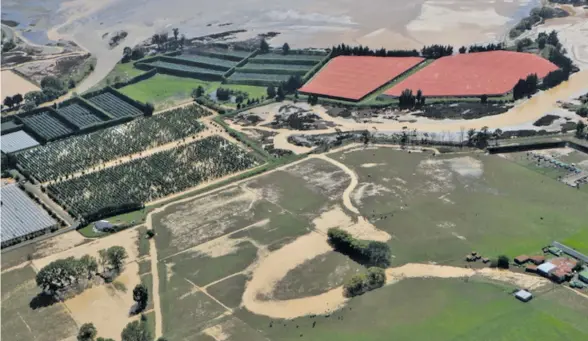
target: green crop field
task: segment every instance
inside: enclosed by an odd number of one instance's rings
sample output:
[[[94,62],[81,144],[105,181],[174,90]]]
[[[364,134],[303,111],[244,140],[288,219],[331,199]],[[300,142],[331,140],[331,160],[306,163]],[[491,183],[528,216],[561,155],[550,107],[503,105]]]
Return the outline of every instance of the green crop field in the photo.
[[[174,105],[179,103],[188,102],[191,98],[191,92],[199,86],[209,89],[217,87],[220,82],[212,82],[204,81],[192,78],[171,76],[172,75],[158,74],[155,76],[143,81],[118,89],[120,92],[136,100],[143,102],[150,102],[154,104],[157,111]]]
[[[47,341],[61,340],[77,335],[77,327],[75,322],[61,303],[51,303],[37,297],[39,290],[35,282],[35,272],[31,266],[27,266],[1,274],[2,291],[1,320],[1,336],[2,340],[23,341],[28,341],[32,340]]]
[[[584,323],[588,304],[568,289],[549,286],[536,290],[530,303],[520,303],[511,294],[514,286],[473,277],[468,282],[461,279],[416,279],[404,280],[352,299],[342,308],[325,315],[300,317],[290,320],[274,319],[249,312],[241,299],[258,263],[266,256],[315,231],[317,220],[334,207],[342,207],[344,191],[350,183],[350,176],[337,166],[321,159],[313,158],[205,196],[171,205],[153,216],[159,260],[160,287],[164,335],[171,339],[195,338],[213,341],[220,329],[225,340],[396,340],[562,340],[583,339],[588,336],[588,326]],[[411,153],[384,148],[365,150],[336,152],[328,156],[349,167],[358,177],[358,185],[350,194],[350,199],[364,217],[378,228],[389,233],[394,267],[410,262],[432,262],[463,267],[465,254],[475,250],[485,256],[535,254],[553,240],[577,241],[574,247],[583,247],[587,195],[496,155],[466,154],[432,156],[431,152]],[[302,262],[273,284],[272,292],[260,299],[285,301],[325,293],[364,268],[341,254],[328,252]],[[335,227],[344,223],[332,217]]]

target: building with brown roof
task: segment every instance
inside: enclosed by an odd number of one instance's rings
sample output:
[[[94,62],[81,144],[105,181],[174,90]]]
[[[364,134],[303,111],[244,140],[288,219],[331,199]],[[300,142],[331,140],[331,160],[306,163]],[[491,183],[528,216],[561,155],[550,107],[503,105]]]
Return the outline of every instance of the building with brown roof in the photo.
[[[544,263],[545,261],[545,257],[543,256],[530,256],[529,259],[532,262],[536,265],[539,265]]]
[[[515,263],[519,264],[523,264],[529,261],[529,256],[525,255],[520,255],[514,258]]]

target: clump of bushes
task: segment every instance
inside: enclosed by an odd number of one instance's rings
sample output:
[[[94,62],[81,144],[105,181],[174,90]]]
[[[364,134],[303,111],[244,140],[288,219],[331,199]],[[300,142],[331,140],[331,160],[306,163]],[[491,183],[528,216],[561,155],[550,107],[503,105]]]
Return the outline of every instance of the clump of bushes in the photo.
[[[390,266],[390,259],[391,255],[389,246],[385,243],[377,241],[371,241],[356,239],[347,232],[337,228],[332,228],[328,230],[328,240],[335,250],[342,253],[367,266],[374,266],[384,268]]]
[[[385,284],[386,280],[386,276],[384,270],[378,267],[371,267],[367,269],[367,273],[357,274],[350,278],[344,285],[344,294],[348,297],[352,297],[360,295],[367,292],[381,287]]]
[[[506,255],[501,255],[496,259],[492,260],[490,266],[492,267],[504,269],[508,269],[509,268],[510,260]]]

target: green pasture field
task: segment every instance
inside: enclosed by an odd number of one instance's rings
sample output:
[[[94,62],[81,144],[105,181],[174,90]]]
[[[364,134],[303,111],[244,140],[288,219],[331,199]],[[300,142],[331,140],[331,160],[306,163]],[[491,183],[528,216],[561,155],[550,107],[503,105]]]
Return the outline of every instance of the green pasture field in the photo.
[[[217,87],[220,87],[238,91],[242,91],[248,93],[250,99],[258,98],[261,99],[265,99],[267,96],[267,87],[255,86],[250,85],[230,84],[221,84]]]
[[[466,154],[438,156],[433,157],[429,151],[422,153],[407,153],[386,148],[361,151],[341,152],[331,155],[350,167],[359,177],[358,189],[378,194],[357,198],[357,190],[351,197],[361,213],[377,227],[395,236],[389,243],[395,256],[393,267],[408,262],[435,262],[461,265],[466,254],[472,251],[480,252],[483,257],[494,257],[503,254],[513,257],[522,254],[539,254],[543,246],[550,244],[554,240],[564,240],[586,229],[585,214],[588,195],[496,155]],[[360,165],[379,162],[385,164],[367,169]]]
[[[1,336],[2,340],[21,341],[27,341],[32,340],[47,341],[62,340],[77,335],[77,328],[76,323],[67,311],[63,304],[57,303],[51,303],[44,300],[36,299],[39,290],[35,282],[35,273],[31,265],[26,267],[13,270],[2,274],[1,279],[2,302],[1,307]]]
[[[557,240],[565,245],[573,248],[584,254],[588,254],[588,223],[586,223],[586,228],[562,240]]]
[[[467,282],[457,279],[411,279],[381,288],[350,300],[345,307],[327,316],[303,317],[287,321],[270,319],[250,313],[244,308],[237,311],[235,316],[246,323],[268,340],[278,340],[347,341],[356,340],[375,341],[398,340],[473,341],[524,341],[578,340],[588,338],[588,325],[584,324],[588,306],[571,297],[576,295],[561,287],[549,292],[540,294],[527,304],[515,299],[510,293],[513,288],[471,280]]]
[[[310,260],[292,270],[280,281],[276,285],[273,296],[275,299],[282,300],[293,299],[306,296],[312,296],[321,294],[344,284],[344,282],[355,274],[365,271],[364,267],[353,261],[340,253],[333,251]]]
[[[149,79],[118,89],[121,93],[141,102],[150,102],[154,104],[156,110],[161,110],[183,102],[188,101],[191,97],[191,92],[199,86],[203,86],[206,89],[212,89],[217,87],[221,83],[204,81],[192,78],[184,77],[178,77],[159,73]]]
[[[111,84],[119,82],[123,82],[140,75],[146,72],[145,71],[135,68],[133,62],[126,63],[117,63],[114,67],[108,74],[108,75],[94,86],[87,91],[88,92],[94,91],[102,88]]]

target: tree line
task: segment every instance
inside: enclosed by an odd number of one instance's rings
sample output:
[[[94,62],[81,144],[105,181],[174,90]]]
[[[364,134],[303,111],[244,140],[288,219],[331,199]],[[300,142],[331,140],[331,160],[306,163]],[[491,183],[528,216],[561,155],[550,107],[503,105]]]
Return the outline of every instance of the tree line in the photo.
[[[486,45],[481,45],[475,44],[468,47],[462,45],[459,49],[459,53],[461,54],[470,53],[483,52],[501,50],[506,50],[506,46],[502,43],[501,43],[493,44],[495,43],[491,43]]]
[[[141,315],[141,317],[138,321],[134,321],[127,324],[121,333],[121,341],[153,341],[154,337],[149,329],[147,322],[147,318],[145,315]],[[80,328],[77,335],[77,341],[114,341],[113,339],[100,337],[96,338],[98,331],[93,323],[85,323]],[[168,341],[165,337],[161,337],[156,340],[159,341]]]
[[[331,48],[331,57],[342,56],[368,56],[391,57],[415,57],[419,56],[419,52],[415,49],[411,50],[388,50],[384,48],[378,49],[371,49],[367,46],[355,46],[340,44],[341,45],[336,45]]]
[[[56,299],[60,299],[70,291],[80,286],[84,288],[88,281],[92,279],[95,275],[99,275],[107,281],[110,281],[120,274],[124,267],[124,262],[128,256],[125,249],[120,246],[114,246],[107,249],[100,250],[98,260],[93,256],[85,255],[79,259],[72,257],[57,260],[50,263],[41,269],[36,276],[36,283],[42,290],[44,294]],[[99,273],[99,264],[102,270]]]
[[[328,242],[335,250],[344,254],[356,260],[362,264],[370,266],[383,267],[388,267],[390,264],[390,260],[391,254],[389,246],[384,242],[364,240],[357,239],[347,232],[338,228],[330,228],[328,231]]]

